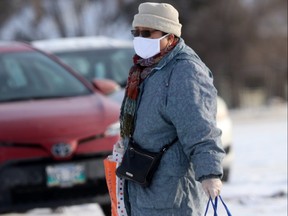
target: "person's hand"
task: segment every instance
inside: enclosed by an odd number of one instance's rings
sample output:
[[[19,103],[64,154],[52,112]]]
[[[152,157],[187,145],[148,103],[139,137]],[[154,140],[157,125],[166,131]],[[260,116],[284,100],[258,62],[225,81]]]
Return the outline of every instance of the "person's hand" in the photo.
[[[113,150],[114,151],[123,155],[124,153],[124,147],[123,140],[121,139],[116,142],[118,143],[115,143]]]
[[[212,178],[210,179],[206,179],[201,182],[202,186],[204,190],[204,191],[208,197],[210,197],[214,200],[220,193],[222,187],[222,183],[220,179],[216,178]]]

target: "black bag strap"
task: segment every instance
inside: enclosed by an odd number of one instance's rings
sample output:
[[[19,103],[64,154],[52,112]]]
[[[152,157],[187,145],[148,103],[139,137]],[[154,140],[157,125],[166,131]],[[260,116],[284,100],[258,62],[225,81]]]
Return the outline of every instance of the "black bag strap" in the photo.
[[[160,151],[161,154],[162,152],[162,154],[167,151],[170,147],[178,141],[178,136],[176,136],[176,137],[171,143],[164,145]]]
[[[164,153],[174,144],[178,141],[178,136],[175,137],[177,138],[174,138],[172,142],[168,144],[164,145],[158,153],[162,155]],[[137,146],[137,145],[139,146],[135,141],[132,136],[131,138],[130,136],[130,140],[132,141],[132,144]]]
[[[142,97],[143,91],[145,84],[146,80],[148,80],[148,79],[155,71],[151,73],[145,78],[145,79],[142,83],[142,85],[140,89],[139,88],[140,92],[139,99],[137,100],[136,109],[134,116],[133,122],[133,126],[130,136],[130,140],[131,138],[134,142],[133,135],[136,123],[137,115],[137,111],[139,107],[139,103],[140,103]],[[162,154],[167,151],[170,147],[178,141],[178,136],[176,136],[172,142],[163,146],[160,151],[159,153]]]

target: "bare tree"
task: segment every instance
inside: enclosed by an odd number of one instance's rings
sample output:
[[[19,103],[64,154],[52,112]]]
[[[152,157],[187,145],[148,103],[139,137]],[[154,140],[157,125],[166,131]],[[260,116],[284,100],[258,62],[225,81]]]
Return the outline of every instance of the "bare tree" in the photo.
[[[182,36],[187,44],[194,49],[213,72],[216,86],[220,94],[227,102],[230,107],[237,107],[241,105],[241,92],[243,88],[261,88],[264,92],[267,99],[278,96],[287,100],[287,0],[276,0],[272,1],[266,0],[256,1],[248,7],[244,5],[242,0],[188,0],[150,0],[156,2],[165,2],[173,4],[179,11],[180,21],[183,25]],[[33,40],[44,17],[53,20],[60,37],[73,36],[84,36],[87,31],[86,26],[82,25],[85,14],[85,9],[93,7],[97,15],[94,21],[98,27],[88,32],[90,33],[111,35],[113,26],[118,28],[119,21],[122,17],[126,17],[126,24],[131,24],[134,15],[138,11],[138,6],[143,0],[71,0],[69,7],[73,21],[68,24],[63,9],[62,1],[40,0],[0,0],[0,31],[4,31],[1,27],[15,14],[19,14],[23,8],[32,7],[34,14],[34,19],[29,27],[33,27],[35,31],[22,33],[21,29],[15,31],[14,40]],[[68,27],[72,29],[72,33],[67,32]]]
[[[14,2],[10,0],[1,0],[0,3],[0,27],[12,16],[21,9],[21,5],[24,3],[20,1]],[[0,29],[1,31],[1,27]]]

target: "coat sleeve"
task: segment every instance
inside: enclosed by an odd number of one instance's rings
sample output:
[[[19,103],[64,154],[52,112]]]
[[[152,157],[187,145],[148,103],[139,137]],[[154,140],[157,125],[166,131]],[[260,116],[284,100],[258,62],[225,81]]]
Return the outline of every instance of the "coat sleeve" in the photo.
[[[222,176],[223,172],[221,163],[225,153],[222,147],[221,140],[221,130],[216,127],[217,95],[217,91],[213,84],[213,79],[210,70],[204,65],[199,64],[189,60],[178,60],[170,76],[166,102],[166,113],[175,127],[180,141],[183,146],[183,150],[193,165],[195,173],[195,177],[198,181],[205,176]]]

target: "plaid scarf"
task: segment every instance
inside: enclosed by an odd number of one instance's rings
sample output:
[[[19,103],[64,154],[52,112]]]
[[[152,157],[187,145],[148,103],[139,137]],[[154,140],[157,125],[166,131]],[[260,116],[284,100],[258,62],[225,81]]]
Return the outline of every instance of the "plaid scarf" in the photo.
[[[139,93],[139,87],[143,80],[150,74],[152,70],[164,56],[176,46],[178,39],[175,38],[173,43],[158,54],[150,58],[146,59],[141,59],[138,55],[134,55],[133,60],[134,65],[130,69],[125,90],[125,95],[122,103],[120,117],[120,129],[121,137],[123,138],[127,137],[132,136],[134,128],[134,118],[136,110],[137,100]]]

